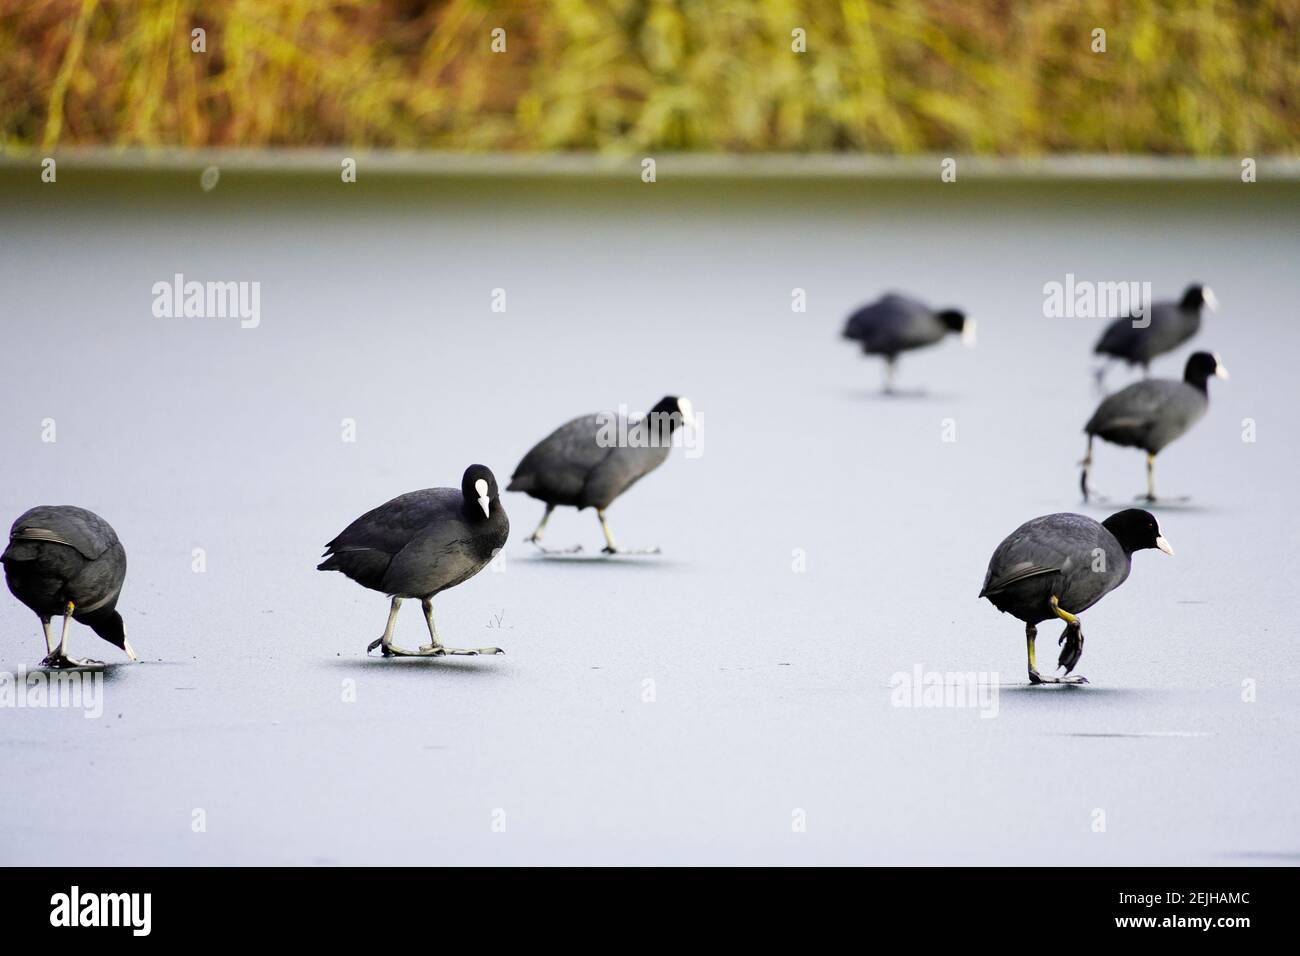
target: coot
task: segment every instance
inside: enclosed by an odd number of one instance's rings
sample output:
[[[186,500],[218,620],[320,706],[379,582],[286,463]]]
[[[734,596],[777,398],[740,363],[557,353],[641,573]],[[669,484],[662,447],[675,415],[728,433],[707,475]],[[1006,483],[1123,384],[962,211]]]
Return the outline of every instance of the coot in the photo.
[[[318,570],[336,570],[365,587],[391,596],[390,614],[383,635],[368,646],[367,652],[381,646],[383,656],[424,656],[501,654],[500,647],[469,649],[446,647],[440,642],[433,619],[431,601],[437,593],[467,581],[489,563],[507,540],[510,525],[499,500],[497,483],[489,468],[475,463],[465,470],[460,488],[433,488],[403,494],[361,516],[328,543]],[[421,600],[431,642],[414,652],[396,646],[392,640],[395,620],[404,597]]]
[[[1152,548],[1173,554],[1154,517],[1147,511],[1131,509],[1115,513],[1101,523],[1082,515],[1067,513],[1050,514],[1024,523],[998,545],[990,561],[979,597],[988,599],[996,608],[1025,622],[1030,683],[1087,683],[1084,677],[1043,678],[1035,667],[1036,624],[1057,617],[1067,622],[1059,642],[1064,645],[1057,663],[1069,675],[1081,656],[1084,640],[1079,616],[1128,578],[1133,551]]]

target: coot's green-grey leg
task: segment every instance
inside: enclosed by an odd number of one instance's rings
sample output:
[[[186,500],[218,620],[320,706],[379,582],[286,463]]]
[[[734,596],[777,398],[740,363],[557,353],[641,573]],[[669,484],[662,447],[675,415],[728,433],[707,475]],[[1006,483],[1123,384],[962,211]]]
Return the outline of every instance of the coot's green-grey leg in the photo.
[[[50,618],[46,617],[42,617],[41,619],[45,640],[47,647],[47,656],[52,655],[55,650],[55,645],[50,628]]]
[[[576,544],[568,548],[558,549],[548,549],[541,545],[543,534],[549,519],[556,506],[548,503],[541,521],[534,533],[524,541],[535,544],[543,554],[575,554],[582,552],[582,544]]]
[[[612,531],[607,522],[604,510],[598,508],[596,512],[606,541],[606,547],[602,549],[603,553],[610,554],[659,554],[661,549],[654,547],[631,551],[618,549]]]
[[[1035,656],[1035,644],[1037,629],[1034,624],[1026,624],[1026,636],[1028,667],[1028,674],[1031,684],[1036,684],[1048,682],[1052,682],[1052,679],[1044,679],[1037,670]]]
[[[1149,504],[1155,504],[1162,501],[1166,503],[1171,502],[1185,502],[1189,500],[1186,496],[1158,498],[1155,491],[1154,474],[1155,454],[1147,453],[1147,494],[1137,497],[1137,501]]]
[[[894,383],[896,368],[896,357],[888,354],[885,358],[885,365],[883,391],[886,394],[892,394],[894,390]]]
[[[391,602],[390,611],[385,629],[382,636],[369,644],[367,648],[367,653],[381,646],[383,657],[408,655],[412,653],[393,644],[392,639],[395,622],[401,605],[401,597],[393,597]]]
[[[1082,620],[1059,606],[1059,600],[1056,595],[1052,595],[1049,602],[1054,613],[1068,624],[1057,643],[1065,645],[1058,661],[1058,666],[1065,668],[1068,675],[1081,657],[1083,645]],[[1081,675],[1056,678],[1054,682],[1080,684],[1089,682]]]
[[[1034,624],[1026,624],[1026,637],[1028,664],[1028,676],[1031,684],[1078,684],[1087,683],[1087,679],[1081,676],[1069,677],[1045,677],[1040,674],[1036,667],[1035,644],[1037,629]]]
[[[1087,446],[1084,459],[1080,463],[1081,467],[1080,486],[1084,504],[1089,501],[1088,477],[1092,462],[1092,458],[1093,436],[1090,434],[1087,439]]]
[[[50,653],[42,663],[52,668],[101,665],[101,661],[76,659],[68,655],[67,651],[70,626],[75,609],[75,602],[68,601],[65,607],[64,618],[61,638],[58,648]]]
[[[396,656],[427,656],[438,657],[450,655],[469,656],[500,654],[505,653],[500,647],[488,647],[472,649],[447,647],[441,643],[437,634],[432,611],[432,602],[430,598],[425,598],[421,602],[430,636],[430,644],[421,646],[418,652],[410,652],[402,651]]]

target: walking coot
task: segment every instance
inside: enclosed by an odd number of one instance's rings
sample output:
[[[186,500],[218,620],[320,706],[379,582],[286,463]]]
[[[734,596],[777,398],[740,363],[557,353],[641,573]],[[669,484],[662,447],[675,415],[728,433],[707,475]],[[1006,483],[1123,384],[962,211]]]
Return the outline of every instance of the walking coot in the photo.
[[[1099,523],[1083,515],[1064,513],[1043,516],[1024,523],[998,545],[991,558],[980,597],[988,599],[996,608],[1025,622],[1030,683],[1087,683],[1084,677],[1043,678],[1037,670],[1035,660],[1036,624],[1057,617],[1067,622],[1059,642],[1064,645],[1057,663],[1069,675],[1082,655],[1083,639],[1080,615],[1128,578],[1132,552],[1154,547],[1172,556],[1173,552],[1153,515],[1143,510],[1131,509],[1118,512]]]
[[[635,420],[608,412],[579,417],[561,426],[531,449],[518,465],[506,490],[523,492],[545,503],[546,508],[538,528],[527,540],[540,546],[545,527],[555,507],[595,508],[606,542],[604,554],[620,553],[604,513],[610,504],[641,478],[662,464],[669,456],[672,435],[678,427],[694,425],[691,403],[686,399],[668,395],[655,405],[647,415]]]
[[[359,517],[328,544],[318,570],[336,570],[365,587],[391,596],[390,612],[384,634],[369,645],[367,652],[381,646],[383,656],[424,656],[501,654],[500,647],[469,649],[446,647],[440,642],[433,619],[431,603],[433,596],[476,575],[508,540],[509,522],[499,500],[496,479],[486,466],[474,464],[465,470],[460,489],[444,488],[427,489],[403,494]],[[403,598],[421,600],[431,643],[411,652],[392,643],[394,624]]]
[[[1207,306],[1213,311],[1219,305],[1210,287],[1194,284],[1188,287],[1180,301],[1162,301],[1150,305],[1149,323],[1135,328],[1133,316],[1120,317],[1109,324],[1095,347],[1094,353],[1124,361],[1130,365],[1140,365],[1146,373],[1153,358],[1176,348],[1196,334],[1200,329],[1202,308]]]
[[[1151,504],[1157,501],[1154,482],[1154,460],[1159,451],[1190,429],[1208,410],[1208,379],[1213,375],[1227,380],[1228,374],[1216,355],[1206,352],[1196,352],[1188,359],[1183,380],[1149,379],[1135,383],[1109,396],[1101,403],[1083,429],[1088,437],[1080,481],[1084,502],[1089,498],[1088,476],[1092,461],[1092,447],[1095,436],[1117,445],[1141,448],[1147,452],[1147,495],[1142,499]]]

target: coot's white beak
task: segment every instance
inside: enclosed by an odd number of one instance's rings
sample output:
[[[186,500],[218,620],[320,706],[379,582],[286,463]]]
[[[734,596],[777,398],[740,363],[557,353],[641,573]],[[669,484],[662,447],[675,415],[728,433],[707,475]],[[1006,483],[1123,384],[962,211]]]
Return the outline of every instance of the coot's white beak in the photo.
[[[1209,287],[1204,287],[1202,293],[1203,299],[1206,305],[1213,311],[1217,311],[1219,306],[1217,298],[1213,292]]]
[[[970,318],[966,318],[963,322],[961,334],[961,340],[963,344],[968,347],[974,347],[976,343],[976,321]]]
[[[138,662],[139,658],[138,656],[131,646],[128,640],[124,638],[123,649],[131,662]]]
[[[696,423],[693,413],[693,407],[690,401],[685,398],[678,398],[678,409],[684,426],[690,427],[694,427]]]
[[[1174,550],[1162,534],[1156,538],[1156,547],[1167,555],[1174,556]]]
[[[483,510],[485,517],[490,518],[490,499],[488,495],[488,485],[485,479],[478,479],[475,483],[475,489],[478,493],[477,501]]]
[[[1216,377],[1226,380],[1230,378],[1228,371],[1224,365],[1222,364],[1217,355],[1215,355],[1216,366],[1215,373]]]

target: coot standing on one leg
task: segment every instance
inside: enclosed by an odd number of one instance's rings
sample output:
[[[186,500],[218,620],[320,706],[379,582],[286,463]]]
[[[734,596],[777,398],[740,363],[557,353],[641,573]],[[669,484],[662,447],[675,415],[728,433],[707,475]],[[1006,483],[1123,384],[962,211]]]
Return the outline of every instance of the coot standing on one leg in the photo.
[[[998,545],[990,561],[979,597],[988,599],[996,608],[1025,622],[1029,678],[1032,683],[1087,683],[1084,677],[1043,678],[1036,669],[1035,654],[1036,624],[1057,616],[1067,623],[1058,643],[1065,644],[1057,662],[1069,675],[1081,657],[1084,640],[1079,615],[1125,581],[1131,569],[1131,554],[1138,550],[1156,548],[1172,556],[1173,550],[1162,534],[1155,517],[1143,510],[1130,509],[1113,514],[1101,523],[1082,515],[1065,513],[1043,516],[1024,523]]]
[[[131,661],[139,660],[126,637],[122,617],[115,609],[126,576],[126,553],[113,528],[100,516],[76,506],[38,506],[24,513],[13,523],[7,548],[0,557],[9,589],[20,601],[36,613],[41,621],[48,651],[42,665],[58,668],[102,663],[74,658],[67,653],[70,624],[73,619],[90,627],[100,638],[122,649]],[[55,614],[63,617],[62,637],[56,647],[50,632],[50,621]]]
[[[859,342],[864,353],[883,356],[886,364],[883,391],[892,395],[897,355],[904,351],[934,344],[950,333],[959,333],[964,343],[972,347],[975,343],[975,322],[957,309],[932,310],[922,302],[894,293],[890,293],[849,315],[843,333],[843,337]]]
[[[633,553],[618,548],[604,512],[621,494],[667,459],[676,428],[695,424],[690,400],[667,395],[646,415],[636,420],[607,412],[578,417],[557,429],[530,450],[516,468],[507,490],[523,492],[545,503],[546,509],[537,529],[527,540],[539,546],[552,511],[558,506],[595,509],[606,543],[604,554]],[[642,553],[658,553],[656,547]],[[581,551],[580,545],[567,551]]]
[[[1196,352],[1188,359],[1183,380],[1149,379],[1135,383],[1109,396],[1102,402],[1083,428],[1088,437],[1085,456],[1081,464],[1080,486],[1085,504],[1089,498],[1088,476],[1092,461],[1092,447],[1095,436],[1117,445],[1141,448],[1147,452],[1147,494],[1142,500],[1154,504],[1157,500],[1154,482],[1154,460],[1159,451],[1190,429],[1208,410],[1208,379],[1213,375],[1227,380],[1228,374],[1216,355],[1206,352]]]
[[[381,646],[384,656],[425,656],[501,654],[500,647],[469,649],[446,647],[440,642],[433,619],[431,601],[440,592],[468,580],[488,564],[508,539],[509,522],[499,500],[496,479],[486,466],[474,464],[465,470],[460,489],[434,488],[403,494],[356,519],[326,546],[325,557],[317,570],[336,570],[365,587],[385,593],[392,599],[385,633],[369,645],[367,652]],[[403,598],[421,600],[431,643],[413,652],[394,645],[392,640],[395,621]]]

